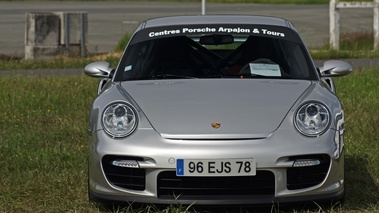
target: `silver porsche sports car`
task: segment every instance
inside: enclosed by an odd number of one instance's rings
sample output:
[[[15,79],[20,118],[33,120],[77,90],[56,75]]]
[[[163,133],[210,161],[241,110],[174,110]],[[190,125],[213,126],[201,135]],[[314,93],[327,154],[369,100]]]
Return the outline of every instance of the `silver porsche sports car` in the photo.
[[[151,19],[141,23],[130,40],[116,68],[111,68],[108,62],[93,62],[85,67],[85,74],[100,78],[97,97],[91,106],[89,120],[89,196],[91,200],[103,202],[122,202],[168,204],[174,203],[203,205],[262,204],[325,200],[341,200],[344,195],[344,112],[336,95],[332,78],[348,74],[353,69],[349,64],[337,60],[326,61],[322,67],[317,68],[296,29],[289,21],[280,18],[255,16],[208,15],[204,16],[180,16]]]

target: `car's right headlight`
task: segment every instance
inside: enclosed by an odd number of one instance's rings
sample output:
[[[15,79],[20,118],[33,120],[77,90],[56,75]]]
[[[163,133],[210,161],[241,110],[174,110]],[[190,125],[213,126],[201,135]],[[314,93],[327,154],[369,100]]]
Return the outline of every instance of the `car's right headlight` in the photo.
[[[315,137],[320,135],[324,133],[328,128],[330,124],[330,112],[324,104],[317,102],[307,102],[299,107],[295,115],[294,122],[296,127],[299,132],[307,136]]]
[[[104,111],[102,117],[102,125],[104,129],[111,137],[116,138],[125,137],[131,134],[136,128],[138,121],[136,110],[130,105],[124,102],[116,102],[107,106]]]

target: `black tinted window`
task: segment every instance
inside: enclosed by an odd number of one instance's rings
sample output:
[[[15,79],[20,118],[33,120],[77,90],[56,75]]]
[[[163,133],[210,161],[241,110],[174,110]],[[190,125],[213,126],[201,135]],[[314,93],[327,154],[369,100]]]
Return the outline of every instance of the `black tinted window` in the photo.
[[[305,49],[304,45],[288,40],[272,37],[257,36],[253,35],[228,34],[227,36],[212,34],[202,34],[198,35],[184,35],[168,37],[156,38],[139,42],[133,43],[127,48],[116,74],[116,80],[131,80],[165,78],[214,78],[237,77],[258,77],[292,79],[316,79],[315,71]]]

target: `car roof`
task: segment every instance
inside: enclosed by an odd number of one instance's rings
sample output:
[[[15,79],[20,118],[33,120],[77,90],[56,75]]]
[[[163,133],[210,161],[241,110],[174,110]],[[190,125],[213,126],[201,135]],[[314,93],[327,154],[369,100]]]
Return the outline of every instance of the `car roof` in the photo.
[[[167,26],[189,25],[206,24],[244,24],[265,25],[280,26],[290,28],[296,31],[293,25],[288,20],[281,18],[277,17],[263,16],[235,15],[198,15],[196,16],[176,16],[155,18],[147,20],[141,23],[139,29],[154,27]]]

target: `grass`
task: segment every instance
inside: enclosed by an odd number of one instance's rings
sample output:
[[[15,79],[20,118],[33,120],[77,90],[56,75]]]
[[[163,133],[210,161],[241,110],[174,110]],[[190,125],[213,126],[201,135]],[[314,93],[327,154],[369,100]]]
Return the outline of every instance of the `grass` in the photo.
[[[0,212],[12,212],[53,211],[58,204],[57,210],[81,210],[83,205],[88,205],[85,201],[86,194],[83,190],[86,184],[85,158],[87,148],[85,130],[86,111],[94,95],[91,90],[94,83],[92,79],[76,77],[66,78],[35,78],[9,77],[1,78],[2,86],[0,106],[0,123],[1,129],[0,150],[0,171],[2,182],[0,188]]]
[[[57,69],[80,68],[84,68],[88,64],[94,61],[104,60],[110,62],[114,68],[117,64],[121,54],[120,52],[114,52],[110,53],[101,55],[92,55],[84,59],[76,57],[59,57],[49,60],[42,60],[36,61],[30,60],[26,60],[19,58],[0,57],[0,73],[2,69],[3,70],[17,70],[26,69],[30,70],[35,69],[52,69],[57,68]]]
[[[311,54],[314,59],[333,59],[356,58],[379,58],[379,51],[373,51],[374,41],[373,32],[361,32],[357,32],[341,33],[340,38],[340,50],[338,51],[334,50],[329,47],[329,44],[325,44],[320,50],[310,50]]]
[[[108,212],[109,209],[89,203],[87,199],[87,130],[88,110],[95,95],[98,80],[81,75],[60,77],[30,77],[10,76],[0,78],[1,89],[0,94],[0,174],[1,178],[0,193],[0,212]],[[379,145],[376,138],[379,134],[379,83],[379,69],[367,69],[357,71],[345,77],[336,79],[337,89],[338,94],[344,106],[346,115],[346,135],[345,139],[346,159],[347,199],[343,207],[338,206],[313,210],[305,210],[305,212],[379,212],[379,149]],[[114,212],[196,212],[183,206],[174,206],[162,209],[154,206],[148,206],[140,209],[120,208]],[[273,209],[272,212],[279,212],[281,209]],[[296,209],[289,212],[304,212]],[[237,209],[240,213],[244,211]]]
[[[344,78],[336,79],[337,87],[337,92],[343,104],[346,115],[345,121],[346,125],[346,135],[345,139],[346,149],[346,165],[348,188],[348,201],[346,207],[353,209],[362,210],[366,208],[372,208],[372,212],[379,212],[379,154],[379,145],[376,139],[379,132],[378,128],[379,124],[379,117],[375,114],[379,112],[379,85],[376,83],[379,78],[379,69],[371,69],[367,70],[359,70]]]

